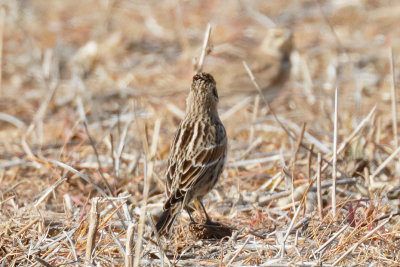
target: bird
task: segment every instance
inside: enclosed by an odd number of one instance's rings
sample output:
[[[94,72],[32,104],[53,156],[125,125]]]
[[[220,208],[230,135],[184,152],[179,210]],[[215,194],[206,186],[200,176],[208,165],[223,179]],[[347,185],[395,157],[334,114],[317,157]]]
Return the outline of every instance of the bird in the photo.
[[[227,44],[216,46],[213,52],[216,64],[210,66],[217,74],[223,66],[223,78],[220,82],[224,88],[229,88],[230,95],[243,97],[243,94],[247,95],[250,93],[258,93],[254,87],[243,65],[243,60],[249,66],[264,96],[269,100],[274,101],[283,93],[288,90],[283,90],[290,80],[292,69],[292,54],[294,53],[293,36],[291,30],[287,28],[277,26],[265,30],[261,40],[257,40],[253,37],[247,36],[247,31],[242,34],[238,34]]]
[[[219,224],[212,222],[206,211],[202,202],[202,197],[206,195],[215,185],[219,179],[223,171],[227,155],[227,136],[225,128],[219,117],[217,107],[219,99],[215,80],[211,74],[203,72],[199,72],[193,76],[193,81],[186,102],[186,109],[185,114],[176,131],[174,139],[170,146],[170,152],[168,160],[168,165],[165,177],[165,191],[167,197],[163,207],[163,212],[156,224],[156,230],[159,235],[170,234],[174,223],[182,210],[185,209],[188,213],[192,223],[196,223],[192,218],[189,204],[193,201],[199,203],[206,218],[206,225]]]

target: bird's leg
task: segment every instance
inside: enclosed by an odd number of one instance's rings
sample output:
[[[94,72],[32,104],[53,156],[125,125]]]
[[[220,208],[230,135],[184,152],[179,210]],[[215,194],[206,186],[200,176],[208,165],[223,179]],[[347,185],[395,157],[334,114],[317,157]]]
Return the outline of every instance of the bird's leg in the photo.
[[[185,208],[188,214],[191,221],[191,223],[196,224],[198,223],[192,218],[191,213],[189,210],[188,206],[185,206]]]
[[[194,201],[194,205],[198,212],[201,214],[201,208],[199,206],[199,202],[197,198],[195,198]]]
[[[210,225],[221,226],[218,222],[214,222],[212,221],[207,213],[205,208],[201,200],[199,199],[195,199],[199,202],[202,209],[206,217],[206,220],[205,225]]]

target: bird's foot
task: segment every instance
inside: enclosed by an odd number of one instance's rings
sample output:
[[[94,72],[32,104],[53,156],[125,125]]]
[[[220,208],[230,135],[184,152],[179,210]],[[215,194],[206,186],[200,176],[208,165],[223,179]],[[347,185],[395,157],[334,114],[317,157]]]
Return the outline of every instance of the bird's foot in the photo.
[[[221,224],[219,222],[213,221],[208,218],[205,223],[205,226],[221,226]]]

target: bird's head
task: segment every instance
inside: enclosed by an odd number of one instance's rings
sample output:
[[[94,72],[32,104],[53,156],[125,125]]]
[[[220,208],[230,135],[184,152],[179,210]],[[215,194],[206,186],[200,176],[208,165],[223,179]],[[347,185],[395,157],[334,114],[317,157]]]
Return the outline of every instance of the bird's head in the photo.
[[[216,83],[212,75],[204,72],[201,72],[194,75],[193,80],[188,98],[187,104],[189,109],[193,111],[209,111],[213,112],[217,110],[217,105],[219,100],[217,91],[216,87]]]

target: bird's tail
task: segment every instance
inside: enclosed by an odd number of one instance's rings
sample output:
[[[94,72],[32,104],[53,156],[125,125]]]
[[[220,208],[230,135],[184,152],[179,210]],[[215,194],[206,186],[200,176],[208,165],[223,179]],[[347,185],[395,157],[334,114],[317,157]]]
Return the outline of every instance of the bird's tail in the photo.
[[[162,235],[170,233],[170,232],[175,221],[181,209],[181,202],[177,202],[167,207],[169,208],[164,208],[164,210],[156,225],[157,234]]]

